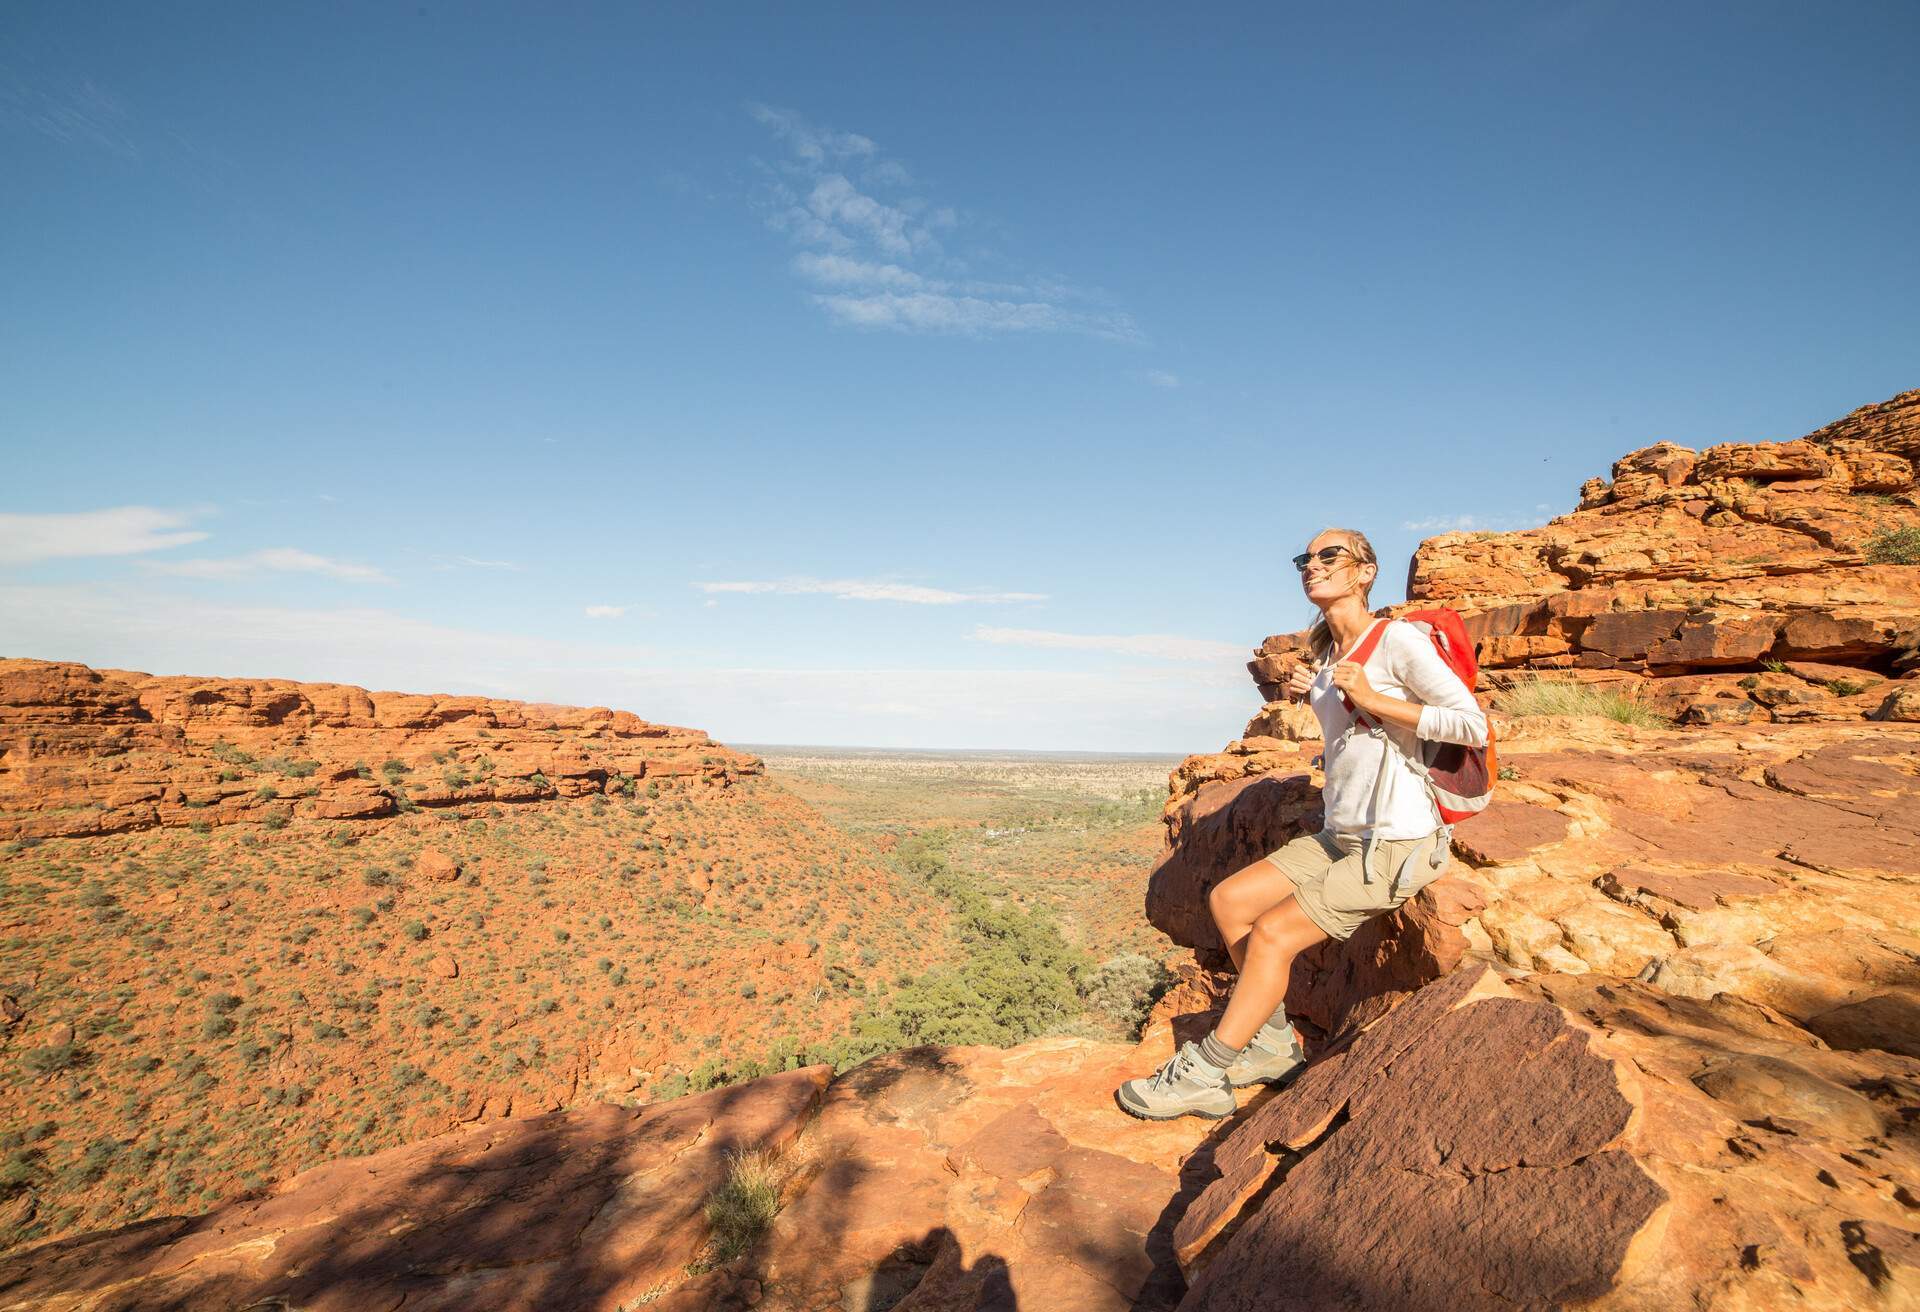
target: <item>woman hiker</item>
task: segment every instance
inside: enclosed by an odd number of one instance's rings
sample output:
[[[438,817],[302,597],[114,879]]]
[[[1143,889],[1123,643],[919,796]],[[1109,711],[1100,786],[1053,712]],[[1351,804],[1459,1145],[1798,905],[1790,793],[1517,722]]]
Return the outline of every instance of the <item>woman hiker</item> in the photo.
[[[1198,1042],[1188,1041],[1154,1075],[1128,1080],[1115,1091],[1120,1108],[1138,1118],[1160,1120],[1191,1114],[1218,1119],[1236,1111],[1235,1088],[1252,1084],[1284,1082],[1305,1063],[1304,1053],[1285,1012],[1284,996],[1292,965],[1301,953],[1327,937],[1346,941],[1364,921],[1392,910],[1440,874],[1449,855],[1435,802],[1407,758],[1418,758],[1416,739],[1485,746],[1487,719],[1471,694],[1422,631],[1405,622],[1376,620],[1367,598],[1377,574],[1376,554],[1364,534],[1331,527],[1316,536],[1295,560],[1307,598],[1321,611],[1307,636],[1315,667],[1296,666],[1285,685],[1289,699],[1307,696],[1322,728],[1324,747],[1323,829],[1301,836],[1213,887],[1208,906],[1239,977],[1215,1029]],[[1364,662],[1349,659],[1376,623],[1386,627]],[[1385,731],[1383,735],[1357,724],[1347,702]]]

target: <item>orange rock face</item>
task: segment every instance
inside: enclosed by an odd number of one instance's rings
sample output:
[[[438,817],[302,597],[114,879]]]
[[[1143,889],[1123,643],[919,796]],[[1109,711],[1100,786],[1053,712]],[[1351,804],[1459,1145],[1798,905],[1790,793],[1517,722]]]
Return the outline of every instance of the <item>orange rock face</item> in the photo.
[[[761,771],[757,758],[715,744],[702,732],[649,723],[628,712],[475,698],[376,693],[341,685],[153,676],[68,663],[12,659],[0,661],[0,839],[84,836],[168,826],[283,823],[290,819],[377,820],[400,810],[488,802],[525,803],[597,793],[629,793],[650,779],[691,778],[718,785]]]
[[[1920,390],[1868,408],[1796,442],[1721,445],[1699,453],[1664,442],[1617,461],[1611,481],[1595,480],[1584,488],[1580,509],[1541,528],[1517,533],[1455,533],[1429,539],[1416,554],[1409,579],[1409,606],[1437,602],[1465,611],[1487,668],[1624,670],[1660,675],[1719,669],[1756,670],[1762,660],[1839,662],[1883,674],[1906,672],[1920,660],[1920,571],[1894,562],[1899,534],[1920,532],[1912,461],[1920,417]]]

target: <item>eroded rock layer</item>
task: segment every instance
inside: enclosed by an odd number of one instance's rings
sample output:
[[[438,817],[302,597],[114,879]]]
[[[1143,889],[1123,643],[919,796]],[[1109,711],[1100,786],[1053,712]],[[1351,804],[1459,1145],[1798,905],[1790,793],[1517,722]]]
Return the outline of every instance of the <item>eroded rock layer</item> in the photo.
[[[628,712],[465,697],[373,692],[345,685],[155,676],[64,662],[0,659],[0,839],[85,836],[159,827],[314,819],[372,821],[405,809],[482,802],[530,802],[631,789],[650,780],[694,780],[720,784],[760,769],[758,759],[715,744],[703,732],[649,723]]]

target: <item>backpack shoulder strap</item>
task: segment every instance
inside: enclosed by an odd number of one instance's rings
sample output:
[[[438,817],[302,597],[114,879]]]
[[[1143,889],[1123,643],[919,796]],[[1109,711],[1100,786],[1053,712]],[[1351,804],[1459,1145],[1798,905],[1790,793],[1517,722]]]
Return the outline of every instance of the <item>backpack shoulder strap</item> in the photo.
[[[1346,660],[1363,664],[1369,659],[1381,640],[1390,619],[1377,619]],[[1349,714],[1357,719],[1364,718],[1371,724],[1371,717],[1363,717],[1346,694],[1342,691],[1341,698]]]

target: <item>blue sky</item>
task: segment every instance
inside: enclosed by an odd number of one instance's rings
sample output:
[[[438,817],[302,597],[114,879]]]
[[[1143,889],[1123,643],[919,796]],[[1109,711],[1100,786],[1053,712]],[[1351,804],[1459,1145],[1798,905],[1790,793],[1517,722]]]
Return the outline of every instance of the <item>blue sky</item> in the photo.
[[[1446,527],[1522,528],[1571,509],[1578,484],[1636,445],[1787,438],[1920,382],[1915,6],[1484,4],[1438,7],[1022,7],[568,6],[25,5],[0,14],[0,652],[172,673],[281,677],[615,705],[740,742],[1212,751],[1258,707],[1241,664],[1260,639],[1311,618],[1286,560],[1323,523],[1364,527],[1383,554],[1382,602],[1397,600],[1417,541]]]

